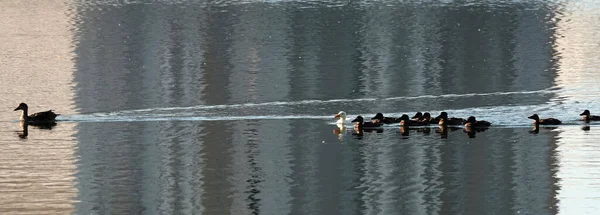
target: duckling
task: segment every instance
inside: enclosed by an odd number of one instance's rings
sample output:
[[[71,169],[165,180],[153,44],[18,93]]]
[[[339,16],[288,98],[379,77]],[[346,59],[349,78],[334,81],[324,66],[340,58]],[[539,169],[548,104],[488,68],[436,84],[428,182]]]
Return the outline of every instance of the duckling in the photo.
[[[375,129],[381,127],[381,123],[365,122],[364,121],[363,117],[359,115],[353,120],[351,122],[355,123],[354,126],[355,128],[362,129]]]
[[[473,116],[471,116],[465,121],[464,126],[467,127],[486,127],[491,126],[491,123],[487,121],[479,121]]]
[[[338,119],[339,118],[339,120],[337,122],[337,124],[344,124],[346,119],[346,113],[344,111],[340,111],[339,113],[334,116],[334,119]]]
[[[425,123],[430,124],[430,122],[432,118],[431,119],[431,114],[428,112],[427,112],[423,113],[423,114],[419,121],[423,122],[427,122]]]
[[[528,117],[529,119],[533,119],[534,120],[534,124],[543,125],[558,125],[562,123],[560,120],[554,118],[550,118],[540,119],[538,115],[537,114],[533,114],[533,115]]]
[[[382,113],[377,113],[371,120],[375,123],[382,123],[386,124],[397,123],[400,121],[395,118],[389,117],[384,117]]]
[[[585,111],[579,115],[582,116],[582,120],[587,122],[592,121],[600,121],[600,116],[592,115],[591,115],[589,110],[585,109],[587,110],[583,110]]]
[[[33,113],[35,114],[28,115],[28,108],[27,104],[23,103],[19,103],[21,104],[13,111],[22,110],[22,114],[20,118],[21,121],[24,121],[30,123],[35,123],[50,122],[55,121],[55,118],[61,114],[56,114],[51,110],[43,112]]]
[[[431,121],[434,123],[436,122],[440,125],[462,125],[466,123],[466,122],[467,121],[462,118],[454,118],[456,117],[449,118],[447,112],[441,112],[441,114]]]
[[[409,119],[409,116],[405,114],[399,118],[400,120],[400,126],[422,126],[430,124],[427,122],[418,121]]]
[[[422,112],[418,112],[412,117],[410,118],[413,120],[418,120],[416,121],[420,120],[423,115]]]

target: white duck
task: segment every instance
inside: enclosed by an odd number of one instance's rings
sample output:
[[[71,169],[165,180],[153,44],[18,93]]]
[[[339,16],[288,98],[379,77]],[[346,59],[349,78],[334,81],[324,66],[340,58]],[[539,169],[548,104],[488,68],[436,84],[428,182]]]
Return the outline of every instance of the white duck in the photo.
[[[336,119],[339,118],[339,121],[338,119],[337,124],[344,124],[346,119],[346,113],[343,111],[341,111],[333,117]]]

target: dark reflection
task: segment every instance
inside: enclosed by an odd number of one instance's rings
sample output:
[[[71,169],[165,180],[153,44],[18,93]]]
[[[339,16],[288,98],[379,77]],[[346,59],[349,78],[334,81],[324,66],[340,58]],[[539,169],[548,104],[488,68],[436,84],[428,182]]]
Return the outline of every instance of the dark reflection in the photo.
[[[540,127],[539,124],[536,124],[534,123],[533,129],[529,131],[529,133],[534,134],[539,134],[540,130]],[[547,130],[553,130],[559,127],[557,126],[542,126],[541,128]]]
[[[27,138],[29,134],[28,133],[29,126],[39,129],[51,130],[53,127],[57,125],[57,123],[55,122],[37,122],[33,123],[25,121],[20,121],[20,125],[21,131],[17,131],[17,136],[23,139]]]
[[[580,128],[585,131],[590,131],[591,127],[589,125],[585,125]]]
[[[482,132],[484,132],[490,128],[486,127],[476,127],[466,126],[465,128],[464,126],[463,132],[467,134],[469,138],[475,138],[477,133]]]
[[[533,129],[529,131],[529,133],[536,134],[540,133],[539,132],[539,124],[534,124]]]
[[[431,128],[425,127],[412,127],[404,125],[401,125],[400,128],[400,132],[403,137],[407,137],[410,136],[410,132],[411,130],[416,132],[421,133],[424,135],[429,135],[431,132]]]
[[[456,127],[452,126],[450,127],[446,125],[440,125],[436,131],[436,133],[439,133],[442,140],[448,138],[448,134],[449,132],[453,132],[461,129],[460,127]]]

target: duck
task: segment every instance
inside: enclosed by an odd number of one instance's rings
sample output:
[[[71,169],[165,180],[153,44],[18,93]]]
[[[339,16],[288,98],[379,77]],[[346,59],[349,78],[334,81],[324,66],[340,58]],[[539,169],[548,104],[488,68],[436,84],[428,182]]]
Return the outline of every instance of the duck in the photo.
[[[360,115],[350,122],[356,123],[354,125],[355,129],[375,129],[381,127],[381,125],[380,123],[368,122],[364,122],[364,118]]]
[[[344,124],[346,119],[346,113],[343,111],[339,111],[339,113],[335,115],[334,114],[334,119],[338,119],[337,124]]]
[[[410,119],[408,115],[404,114],[399,118],[400,122],[400,126],[422,126],[430,124],[427,122],[412,120]]]
[[[22,114],[20,118],[21,121],[29,123],[39,123],[50,122],[54,122],[56,117],[60,115],[53,112],[53,110],[43,111],[45,112],[40,112],[29,115],[28,114],[28,105],[24,103],[20,103],[18,107],[14,109],[14,111],[21,110],[22,110]]]
[[[585,109],[587,110],[583,110],[585,111],[579,115],[582,116],[582,120],[585,121],[600,121],[600,116],[592,115],[591,115],[589,110]]]
[[[375,123],[380,123],[389,124],[396,123],[401,122],[395,118],[391,117],[384,117],[382,113],[377,113],[371,120]]]
[[[481,120],[481,121],[476,120],[476,117],[472,116],[471,116],[467,118],[467,119],[463,125],[466,127],[487,127],[491,126],[491,124],[490,122]]]
[[[423,122],[427,122],[425,123],[429,124],[432,118],[431,119],[431,114],[429,112],[425,112],[419,120],[419,121]]]
[[[423,115],[422,112],[418,112],[412,117],[410,118],[413,120],[419,120],[421,119]]]
[[[446,126],[449,125],[464,125],[466,122],[466,120],[462,118],[454,118],[456,117],[449,118],[447,112],[441,112],[440,115],[430,121],[433,123],[437,123],[440,125]]]
[[[530,116],[527,118],[535,120],[534,121],[534,124],[537,125],[558,125],[562,123],[560,120],[554,118],[550,118],[540,119],[538,115],[536,114],[534,114]]]

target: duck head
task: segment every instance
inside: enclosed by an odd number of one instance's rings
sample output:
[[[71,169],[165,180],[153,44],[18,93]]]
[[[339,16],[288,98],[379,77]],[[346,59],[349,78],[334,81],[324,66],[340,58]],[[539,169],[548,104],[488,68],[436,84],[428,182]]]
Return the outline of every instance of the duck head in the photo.
[[[344,111],[340,111],[339,113],[334,116],[334,119],[338,119],[338,118],[340,119],[336,122],[339,123],[344,123],[346,119],[346,113]]]
[[[472,125],[476,123],[477,121],[475,117],[473,116],[469,116],[467,120],[465,121],[464,125],[467,126],[467,127]]]
[[[540,118],[539,117],[537,114],[534,114],[528,117],[530,119],[536,120],[534,121],[539,121]]]
[[[429,112],[425,112],[422,117],[422,120],[429,121],[431,118],[431,114]]]
[[[373,123],[381,123],[379,122],[383,121],[384,117],[382,113],[378,113],[372,118],[371,119]]]
[[[20,103],[18,107],[14,109],[14,111],[21,110],[27,110],[28,108],[27,104],[23,103]]]
[[[356,124],[362,124],[364,121],[363,117],[359,115],[360,116],[357,116],[354,120],[350,121]]]
[[[582,111],[584,112],[579,115],[581,116],[587,116],[591,115],[589,110],[585,109],[587,110]]]
[[[423,116],[422,112],[418,112],[411,118],[414,119],[418,119],[422,117]]]

